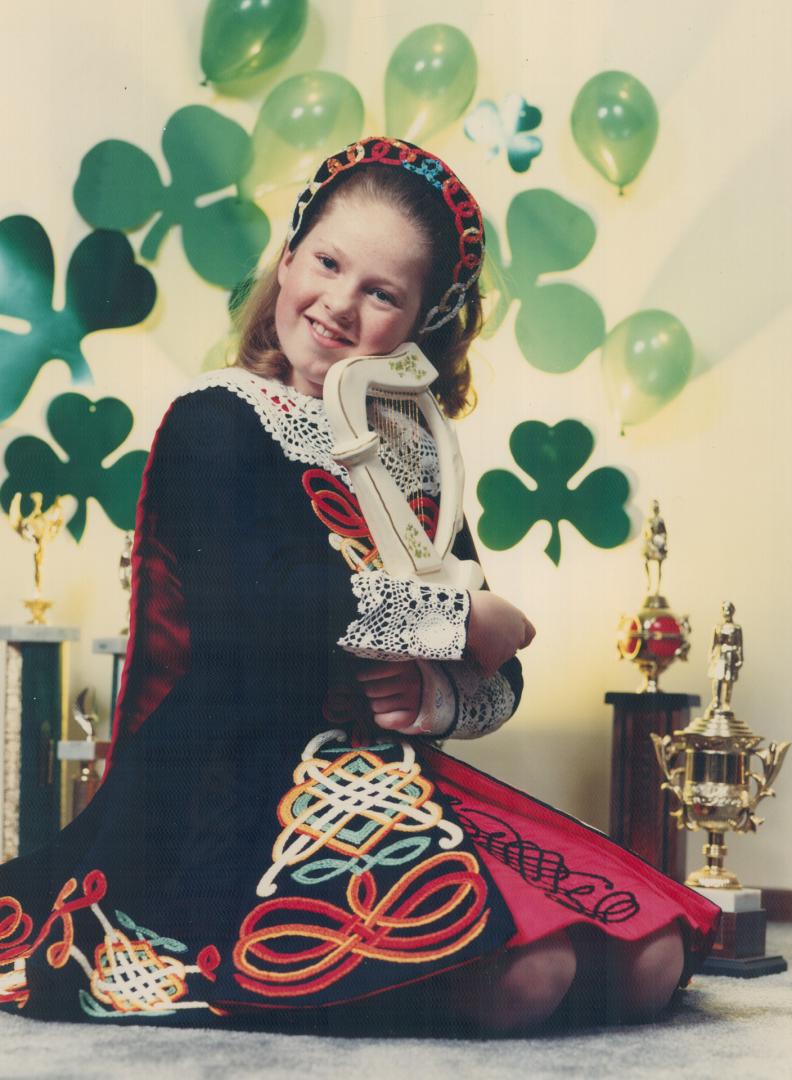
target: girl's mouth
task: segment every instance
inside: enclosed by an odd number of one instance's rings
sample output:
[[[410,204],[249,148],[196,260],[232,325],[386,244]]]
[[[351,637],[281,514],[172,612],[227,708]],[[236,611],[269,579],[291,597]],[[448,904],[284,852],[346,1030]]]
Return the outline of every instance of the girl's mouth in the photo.
[[[321,343],[331,346],[350,345],[351,341],[328,327],[322,323],[310,317],[306,316],[308,322],[313,334]]]

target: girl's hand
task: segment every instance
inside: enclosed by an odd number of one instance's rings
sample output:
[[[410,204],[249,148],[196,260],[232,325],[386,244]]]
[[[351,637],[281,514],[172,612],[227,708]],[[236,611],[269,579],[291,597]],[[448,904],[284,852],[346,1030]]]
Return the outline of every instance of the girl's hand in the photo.
[[[471,593],[471,612],[468,628],[466,653],[478,666],[485,677],[491,676],[520,649],[527,647],[535,636],[535,628],[519,609],[504,599],[488,591],[480,590]]]
[[[420,709],[422,693],[422,678],[420,670],[415,661],[398,662],[394,661],[361,661],[356,677],[369,702],[375,723],[383,728],[404,733],[414,725]]]

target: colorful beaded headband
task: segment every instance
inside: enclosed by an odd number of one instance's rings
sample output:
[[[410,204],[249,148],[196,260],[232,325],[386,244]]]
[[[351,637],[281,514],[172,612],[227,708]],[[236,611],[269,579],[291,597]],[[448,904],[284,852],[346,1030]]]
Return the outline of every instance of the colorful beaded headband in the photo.
[[[288,247],[293,249],[307,220],[306,214],[316,195],[338,176],[350,169],[362,164],[378,164],[402,167],[422,178],[436,190],[453,218],[459,238],[459,258],[454,268],[451,284],[435,307],[428,312],[420,332],[429,333],[451,321],[464,304],[467,291],[479,276],[483,263],[485,242],[482,215],[477,202],[449,167],[439,159],[410,143],[385,137],[368,137],[348,146],[338,154],[324,161],[297,200],[288,237]]]

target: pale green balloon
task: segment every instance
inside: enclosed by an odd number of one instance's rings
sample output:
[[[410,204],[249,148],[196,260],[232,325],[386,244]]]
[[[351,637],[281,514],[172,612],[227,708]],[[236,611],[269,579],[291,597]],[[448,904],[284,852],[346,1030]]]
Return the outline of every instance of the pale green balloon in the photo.
[[[623,426],[636,424],[648,418],[678,394],[688,382],[693,364],[694,347],[688,331],[675,316],[667,312],[653,309],[634,313],[612,329],[607,336],[602,349],[603,373],[607,392],[612,405],[619,415]]]
[[[607,71],[594,76],[581,89],[574,103],[571,116],[572,133],[578,147],[586,159],[609,181],[621,189],[638,175],[651,154],[658,133],[658,112],[652,96],[641,82],[625,72]]]
[[[279,186],[306,181],[323,158],[358,138],[363,130],[364,108],[362,98],[352,83],[341,75],[324,71],[312,71],[292,77],[279,84],[268,96],[261,108],[253,133],[253,163],[242,184],[242,192],[249,197],[256,197]]]
[[[201,65],[209,81],[220,84],[255,76],[279,63],[295,50],[304,32],[307,19],[307,0],[210,0],[204,19],[201,50]]]
[[[459,117],[472,99],[477,79],[477,61],[472,45],[464,33],[456,27],[444,24],[430,24],[414,31],[402,40],[393,52],[387,68],[385,82],[386,135],[420,143]]]

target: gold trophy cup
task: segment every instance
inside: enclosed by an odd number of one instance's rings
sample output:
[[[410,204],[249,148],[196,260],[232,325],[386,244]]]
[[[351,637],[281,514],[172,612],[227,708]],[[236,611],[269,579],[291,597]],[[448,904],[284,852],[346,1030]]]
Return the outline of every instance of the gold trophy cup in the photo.
[[[707,840],[702,849],[707,863],[687,877],[686,885],[705,891],[737,920],[740,914],[762,916],[758,894],[753,898],[747,895],[758,891],[742,888],[736,874],[724,868],[726,832],[755,832],[764,819],[755,814],[760,800],[775,795],[772,786],[791,743],[770,743],[765,749],[758,749],[763,739],[733,713],[731,701],[733,689],[743,662],[743,629],[734,620],[735,606],[727,601],[721,607],[722,621],[713,631],[708,674],[712,681],[712,698],[704,713],[681,730],[665,736],[651,735],[664,780],[661,786],[675,797],[680,806],[672,812],[679,828],[707,831]],[[761,764],[761,772],[751,769],[752,757]],[[786,970],[784,958],[774,957],[785,965],[771,970]],[[770,968],[749,972],[761,975]],[[762,950],[765,937],[762,924]]]

